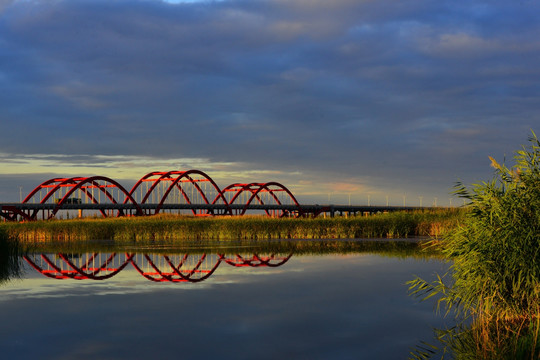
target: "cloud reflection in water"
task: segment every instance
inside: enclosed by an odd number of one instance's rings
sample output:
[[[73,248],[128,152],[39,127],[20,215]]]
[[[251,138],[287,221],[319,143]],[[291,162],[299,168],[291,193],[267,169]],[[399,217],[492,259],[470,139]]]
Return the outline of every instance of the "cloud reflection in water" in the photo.
[[[208,280],[198,283],[158,283],[147,281],[133,268],[127,268],[113,278],[103,281],[52,280],[35,272],[21,282],[10,283],[0,289],[1,300],[0,315],[6,325],[1,327],[0,345],[8,356],[18,354],[20,358],[142,358],[146,357],[221,358],[248,358],[363,359],[383,359],[404,358],[419,340],[431,337],[431,327],[442,327],[442,321],[433,312],[433,303],[418,303],[407,296],[405,283],[413,274],[428,277],[435,271],[443,271],[446,264],[433,260],[401,259],[371,255],[327,255],[293,257],[279,268],[244,268],[220,267]]]

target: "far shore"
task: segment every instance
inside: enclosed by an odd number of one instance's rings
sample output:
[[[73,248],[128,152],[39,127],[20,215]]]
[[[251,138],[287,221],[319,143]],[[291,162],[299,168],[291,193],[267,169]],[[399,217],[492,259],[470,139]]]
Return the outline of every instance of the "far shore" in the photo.
[[[0,236],[27,242],[107,240],[126,242],[201,240],[253,240],[276,239],[347,239],[370,238],[402,238],[420,236],[439,237],[457,225],[466,212],[464,209],[441,209],[439,210],[400,212],[367,216],[323,218],[276,218],[257,216],[227,217],[201,217],[170,215],[161,215],[145,217],[88,218],[65,220],[51,220],[16,223],[6,222],[0,223]]]

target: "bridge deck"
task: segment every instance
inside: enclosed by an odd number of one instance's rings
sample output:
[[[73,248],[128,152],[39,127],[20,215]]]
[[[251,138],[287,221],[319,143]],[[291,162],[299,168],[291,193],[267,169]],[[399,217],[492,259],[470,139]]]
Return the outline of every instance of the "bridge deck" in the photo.
[[[347,205],[325,204],[327,205],[287,205],[265,204],[261,205],[255,204],[246,205],[236,204],[227,205],[223,204],[161,204],[161,210],[205,210],[224,211],[228,209],[237,210],[241,210],[245,208],[248,210],[271,210],[300,211],[306,213],[320,213],[324,212],[333,213],[337,212],[348,213],[378,212],[405,211],[424,209],[430,209],[426,207],[387,206]],[[159,204],[134,204],[103,203],[99,204],[62,204],[61,210],[122,210],[127,211],[132,210],[136,210],[138,205],[143,210],[152,210],[157,208]],[[53,210],[58,205],[51,203],[43,204],[21,203],[0,203],[0,211],[11,211],[15,209],[22,211],[36,210],[40,211],[45,210]]]

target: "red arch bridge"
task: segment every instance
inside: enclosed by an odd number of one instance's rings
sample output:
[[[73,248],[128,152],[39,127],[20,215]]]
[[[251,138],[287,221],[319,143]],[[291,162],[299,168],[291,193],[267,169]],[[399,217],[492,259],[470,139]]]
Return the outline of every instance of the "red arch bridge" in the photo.
[[[207,279],[214,274],[219,265],[223,263],[235,267],[277,267],[283,265],[291,258],[292,254],[285,255],[275,254],[236,254],[232,255],[218,254],[174,254],[170,255],[158,254],[116,253],[93,253],[71,254],[64,253],[52,254],[30,254],[23,257],[26,262],[37,271],[47,277],[57,279],[94,280],[106,280],[116,275],[131,265],[142,276],[148,280],[155,282],[199,282]]]
[[[300,205],[290,189],[277,182],[233,183],[221,189],[211,177],[199,170],[183,171],[151,172],[140,178],[129,191],[113,179],[102,176],[59,178],[50,179],[38,185],[19,203],[0,203],[0,216],[7,221],[49,219],[62,217],[62,213],[69,217],[69,211],[79,211],[78,216],[89,215],[108,217],[155,215],[161,213],[191,214],[197,216],[228,215],[244,215],[248,213],[261,213],[273,217],[317,215],[328,212],[332,216],[336,213],[350,213],[386,211],[412,209],[403,207],[348,206],[342,205]]]

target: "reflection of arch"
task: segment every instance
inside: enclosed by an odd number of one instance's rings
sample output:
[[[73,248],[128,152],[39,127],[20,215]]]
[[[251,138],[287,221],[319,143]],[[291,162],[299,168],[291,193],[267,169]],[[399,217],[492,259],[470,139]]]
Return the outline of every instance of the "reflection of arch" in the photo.
[[[284,264],[289,260],[292,255],[292,253],[287,256],[283,256],[272,254],[269,256],[254,254],[250,257],[242,256],[238,254],[232,258],[228,258],[223,260],[228,264],[237,267],[247,267],[245,266],[254,267],[262,267],[260,266],[276,267],[280,266]]]
[[[184,266],[189,258],[189,254],[185,254],[176,266],[174,262],[168,255],[163,255],[163,258],[168,266],[165,266],[165,269],[161,269],[156,263],[148,254],[143,255],[153,270],[145,271],[132,259],[131,263],[140,274],[149,280],[156,282],[199,282],[205,280],[211,276],[220,264],[222,256],[218,254],[217,259],[211,259],[211,266],[206,268],[202,265],[207,258],[207,254],[203,254],[199,257],[194,266],[190,267],[186,267]]]
[[[43,265],[38,265],[36,260],[31,258],[26,254],[24,258],[34,269],[48,277],[58,279],[66,279],[68,278],[80,280],[84,279],[103,280],[110,278],[117,274],[127,266],[134,254],[128,254],[126,260],[117,269],[109,266],[114,259],[116,254],[114,253],[107,257],[105,261],[97,265],[93,264],[95,259],[99,257],[100,253],[94,253],[86,259],[84,265],[80,266],[75,265],[68,255],[59,253],[56,258],[62,260],[63,264],[59,265],[46,254],[41,254],[40,257],[50,268],[44,270]],[[64,264],[68,267],[63,267]]]
[[[242,184],[238,183],[232,184],[223,189],[223,193],[230,192],[234,194],[229,200],[229,204],[231,205],[238,201],[243,193],[248,193],[248,199],[245,201],[243,209],[239,210],[239,215],[244,215],[252,203],[256,201],[258,205],[269,205],[268,202],[273,202],[273,205],[283,205],[283,201],[291,201],[292,205],[296,205],[297,209],[297,215],[300,215],[300,205],[292,193],[282,184],[275,182],[269,182],[265,183],[256,183]],[[279,210],[279,217],[287,216],[290,213],[286,210]],[[266,215],[271,216],[276,214],[274,213],[270,213],[270,210],[264,209]],[[287,194],[284,200],[277,195],[281,193]],[[269,195],[266,199],[261,195],[266,193]]]
[[[122,253],[113,253],[109,254],[93,252],[85,254],[74,254],[70,255],[62,253],[56,255],[38,254],[27,255],[23,257],[35,270],[48,277],[56,279],[97,280],[105,280],[114,276],[131,264],[140,275],[153,282],[200,282],[206,280],[214,273],[221,263],[225,263],[234,267],[277,267],[283,265],[291,258],[292,254],[287,255],[241,254],[229,255],[219,254],[181,255],[177,254],[173,255]]]
[[[130,194],[134,196],[140,191],[140,203],[144,204],[148,202],[154,192],[157,192],[156,201],[157,205],[152,214],[158,214],[167,200],[171,197],[173,202],[180,202],[183,200],[187,204],[194,204],[196,199],[207,205],[220,203],[228,206],[228,204],[219,187],[206,173],[198,170],[185,171],[151,172],[142,177],[131,189]],[[193,215],[204,215],[204,210],[191,209]],[[215,193],[209,198],[210,192],[200,184],[210,184],[211,190]],[[151,182],[151,185],[144,190],[142,185],[146,182]],[[159,184],[165,185],[162,190],[162,194],[159,193]],[[192,192],[190,195],[189,190],[185,188],[187,184],[191,188]],[[227,206],[225,213],[230,215],[230,210]],[[205,210],[207,214],[212,214],[209,210]],[[174,191],[178,192],[175,197]]]

